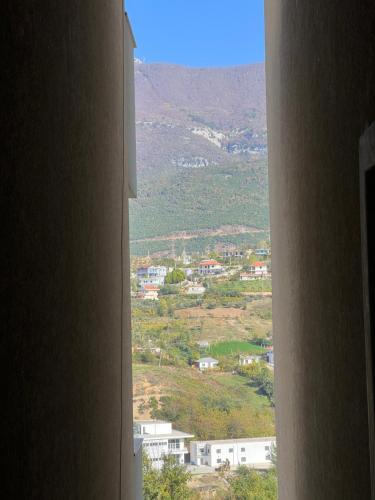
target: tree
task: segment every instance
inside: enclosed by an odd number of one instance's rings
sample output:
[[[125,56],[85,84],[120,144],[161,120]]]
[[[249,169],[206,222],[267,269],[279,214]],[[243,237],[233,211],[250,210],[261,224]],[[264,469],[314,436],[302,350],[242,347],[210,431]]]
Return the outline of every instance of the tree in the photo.
[[[157,399],[153,396],[152,395],[148,402],[148,405],[150,410],[150,414],[152,418],[156,418],[156,416],[158,409],[158,403]]]
[[[146,453],[143,453],[143,484],[144,500],[159,500],[160,486],[161,480],[159,471],[152,467],[152,463],[150,459]]]
[[[162,480],[162,490],[164,494],[163,498],[170,500],[181,499],[189,499],[191,496],[191,492],[187,484],[191,478],[191,474],[182,466],[176,463],[176,459],[172,454],[165,457],[161,472]]]
[[[176,284],[180,283],[185,280],[185,273],[180,269],[174,269],[174,270],[168,273],[165,278],[165,283],[168,284]]]
[[[166,300],[161,298],[157,305],[157,313],[159,316],[163,316],[167,315],[168,311],[168,305]]]
[[[227,496],[227,500],[277,500],[277,480],[276,471],[273,469],[267,472],[258,472],[241,465],[238,469],[236,474],[233,478],[229,479],[230,489]]]
[[[144,491],[144,500],[171,500],[184,499],[188,500],[191,496],[191,492],[187,484],[191,477],[190,473],[187,472],[184,467],[176,463],[176,458],[172,455],[165,456],[162,469],[158,470],[152,467],[152,463],[146,452],[143,455],[143,469]]]

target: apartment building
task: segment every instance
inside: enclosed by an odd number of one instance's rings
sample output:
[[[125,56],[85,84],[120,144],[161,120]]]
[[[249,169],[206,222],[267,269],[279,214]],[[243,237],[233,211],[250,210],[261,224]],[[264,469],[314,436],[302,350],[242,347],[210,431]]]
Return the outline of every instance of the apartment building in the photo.
[[[256,468],[268,468],[271,464],[271,453],[272,447],[276,445],[276,437],[264,437],[260,438],[250,438],[221,440],[201,441],[190,441],[190,451],[191,463],[195,465],[204,465],[216,468],[228,461],[230,466],[247,465]]]
[[[186,433],[173,429],[171,423],[159,420],[140,420],[134,422],[134,428],[135,438],[143,438],[143,449],[152,461],[152,465],[157,469],[161,469],[164,457],[171,454],[176,457],[176,462],[180,464],[184,464],[189,451],[184,440],[195,437],[194,435]]]
[[[164,286],[165,278],[168,272],[168,268],[165,266],[149,266],[147,267],[142,267],[137,269],[137,277],[138,281],[141,286],[146,285],[153,285]]]

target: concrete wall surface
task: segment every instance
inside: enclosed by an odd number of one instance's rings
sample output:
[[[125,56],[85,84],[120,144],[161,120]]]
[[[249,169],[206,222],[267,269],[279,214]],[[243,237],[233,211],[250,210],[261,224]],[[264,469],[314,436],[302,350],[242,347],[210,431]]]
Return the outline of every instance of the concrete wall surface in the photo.
[[[2,469],[1,498],[103,500],[120,498],[121,481],[125,498],[132,498],[133,492],[131,483],[133,452],[131,441],[130,367],[124,367],[124,378],[121,384],[121,355],[129,351],[129,323],[122,313],[122,306],[129,306],[127,289],[122,283],[124,248],[128,242],[127,223],[123,224],[123,18],[121,1],[69,0],[54,2],[43,0],[5,0],[1,5],[2,35],[1,199],[1,297],[2,437],[0,451]],[[125,222],[128,205],[124,203]]]
[[[268,125],[269,131],[269,163],[272,237],[276,399],[280,500],[369,499],[370,493],[362,297],[359,194],[358,140],[362,132],[375,118],[375,5],[372,1],[339,0],[266,0]]]

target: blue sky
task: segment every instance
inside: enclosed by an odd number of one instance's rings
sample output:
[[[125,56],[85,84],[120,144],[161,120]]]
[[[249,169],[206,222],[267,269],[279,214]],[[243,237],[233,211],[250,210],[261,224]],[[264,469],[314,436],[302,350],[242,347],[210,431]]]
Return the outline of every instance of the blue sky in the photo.
[[[138,47],[135,56],[148,62],[165,62],[181,64],[189,66],[226,66],[264,61],[264,37],[263,0],[125,0],[126,9],[131,20]]]

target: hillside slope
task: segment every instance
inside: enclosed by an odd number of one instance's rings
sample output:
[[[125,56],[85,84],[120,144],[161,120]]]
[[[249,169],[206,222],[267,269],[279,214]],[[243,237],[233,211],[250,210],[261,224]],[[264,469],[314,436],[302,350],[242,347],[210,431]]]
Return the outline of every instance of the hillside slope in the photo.
[[[246,226],[251,240],[259,230],[268,230],[268,208],[267,189],[265,91],[264,66],[260,64],[227,68],[192,68],[163,64],[146,64],[136,63],[136,103],[138,178],[139,188],[137,200],[131,202],[131,235],[133,253],[144,253],[147,249],[158,250],[170,248],[168,241],[174,234],[183,231],[201,230],[190,247],[197,250],[208,243],[203,232],[224,226]],[[209,244],[222,239],[224,235],[211,237]],[[146,244],[146,240],[158,237],[158,243]]]

